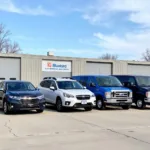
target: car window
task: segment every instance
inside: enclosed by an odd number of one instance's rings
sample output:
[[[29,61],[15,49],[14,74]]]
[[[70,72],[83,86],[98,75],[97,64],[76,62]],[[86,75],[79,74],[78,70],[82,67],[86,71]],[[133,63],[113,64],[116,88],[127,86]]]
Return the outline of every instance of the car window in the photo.
[[[28,90],[32,91],[35,90],[35,87],[29,82],[8,82],[6,85],[8,91],[30,91]]]
[[[117,76],[117,78],[122,82],[120,83],[128,82],[133,83],[135,86],[136,83],[135,78],[130,76]]]
[[[80,81],[79,81],[83,86],[87,86],[88,78],[89,77],[80,77]]]
[[[53,81],[48,80],[44,82],[44,87],[46,88],[50,88],[51,82]]]
[[[50,88],[51,86],[54,87],[56,89],[57,89],[56,84],[54,81],[51,81]]]
[[[95,86],[96,84],[96,82],[94,77],[90,77],[87,83],[87,84],[89,87],[91,83],[92,85],[92,82]]]
[[[42,81],[40,84],[41,87],[44,87],[44,82],[46,81]]]

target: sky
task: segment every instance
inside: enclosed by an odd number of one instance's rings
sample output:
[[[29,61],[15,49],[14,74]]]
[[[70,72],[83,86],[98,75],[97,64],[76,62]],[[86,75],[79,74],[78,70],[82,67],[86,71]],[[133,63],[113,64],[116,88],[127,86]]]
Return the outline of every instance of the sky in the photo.
[[[46,55],[48,51],[53,51],[55,56],[83,57],[88,58],[97,58],[103,54],[108,53],[118,55],[119,59],[126,60],[142,60],[142,54],[146,49],[150,48],[150,0],[31,0],[25,0],[27,1],[19,0],[0,0],[0,23],[2,23],[12,32],[11,39],[17,41],[22,49],[22,53],[27,54],[33,54]]]

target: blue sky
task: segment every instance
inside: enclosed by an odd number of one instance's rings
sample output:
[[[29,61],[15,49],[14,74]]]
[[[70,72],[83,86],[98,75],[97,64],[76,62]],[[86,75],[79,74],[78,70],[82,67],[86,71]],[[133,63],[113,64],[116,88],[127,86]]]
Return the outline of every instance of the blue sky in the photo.
[[[0,0],[0,22],[6,25],[8,29],[12,32],[11,38],[19,43],[22,49],[22,53],[39,54],[46,55],[47,51],[53,51],[56,56],[90,57],[95,58],[101,55],[106,53],[117,54],[119,57],[119,59],[123,59],[140,60],[145,49],[150,48],[150,10],[149,8],[150,4],[150,0],[41,0],[28,0],[24,1],[20,0]]]

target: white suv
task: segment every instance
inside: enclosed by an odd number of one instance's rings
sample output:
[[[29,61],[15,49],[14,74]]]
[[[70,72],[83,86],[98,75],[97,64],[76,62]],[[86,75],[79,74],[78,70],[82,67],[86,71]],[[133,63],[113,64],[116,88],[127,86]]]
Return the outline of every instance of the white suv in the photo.
[[[40,91],[45,97],[46,103],[52,104],[56,105],[56,107],[58,111],[62,111],[64,107],[83,108],[87,111],[93,110],[92,109],[94,105],[95,107],[96,102],[96,98],[94,94],[88,90],[83,87],[80,83],[74,80],[69,79],[65,79],[59,78],[61,79],[47,79],[42,81],[38,87]]]

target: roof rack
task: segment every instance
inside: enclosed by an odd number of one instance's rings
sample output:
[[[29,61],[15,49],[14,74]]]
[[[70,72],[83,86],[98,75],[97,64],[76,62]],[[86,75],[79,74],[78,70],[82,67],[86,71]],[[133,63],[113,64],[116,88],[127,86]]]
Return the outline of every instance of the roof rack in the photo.
[[[56,80],[58,80],[54,77],[44,77],[43,80],[51,79]]]

